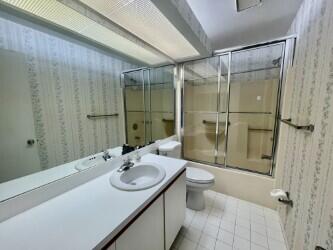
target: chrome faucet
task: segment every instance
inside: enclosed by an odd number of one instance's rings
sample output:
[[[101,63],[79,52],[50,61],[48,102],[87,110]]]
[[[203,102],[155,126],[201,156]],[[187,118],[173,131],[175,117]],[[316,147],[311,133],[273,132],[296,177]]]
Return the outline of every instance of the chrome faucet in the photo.
[[[109,154],[108,150],[105,150],[103,153],[103,159],[106,161],[110,160],[111,158],[112,160],[112,156]]]
[[[128,170],[134,166],[134,164],[128,157],[128,159],[124,161],[124,162],[121,166],[117,171],[119,172],[123,172]]]

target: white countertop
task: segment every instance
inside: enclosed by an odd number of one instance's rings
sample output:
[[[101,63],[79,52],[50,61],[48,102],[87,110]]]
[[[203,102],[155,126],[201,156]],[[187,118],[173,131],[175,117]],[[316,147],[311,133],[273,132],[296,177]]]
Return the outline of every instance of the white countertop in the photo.
[[[19,249],[31,250],[46,249],[77,250],[92,249],[98,245],[101,246],[110,240],[155,197],[174,179],[185,167],[187,161],[169,158],[152,154],[147,154],[141,158],[141,162],[155,162],[165,168],[166,172],[166,177],[161,183],[149,189],[145,190],[131,192],[119,190],[111,186],[109,179],[111,172],[101,176],[71,190],[5,221],[0,224],[0,235],[1,249],[8,249],[12,250]]]

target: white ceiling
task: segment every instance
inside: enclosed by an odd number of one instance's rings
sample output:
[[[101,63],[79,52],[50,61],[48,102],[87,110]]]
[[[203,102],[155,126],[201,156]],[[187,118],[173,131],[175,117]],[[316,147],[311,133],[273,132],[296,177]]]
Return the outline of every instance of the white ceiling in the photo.
[[[252,44],[258,42],[285,36],[301,4],[302,0],[263,0],[262,5],[240,12],[236,12],[236,7],[235,0],[187,0],[194,13],[201,24],[212,44],[213,49],[221,49],[241,45]]]

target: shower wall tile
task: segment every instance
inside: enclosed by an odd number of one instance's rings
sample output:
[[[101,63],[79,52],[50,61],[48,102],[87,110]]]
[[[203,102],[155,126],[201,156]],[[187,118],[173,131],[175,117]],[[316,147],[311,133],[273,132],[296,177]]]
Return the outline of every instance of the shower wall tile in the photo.
[[[333,0],[304,0],[302,5],[288,33],[297,33],[297,40],[295,57],[293,67],[289,69],[289,75],[285,92],[288,97],[285,103],[290,103],[289,107],[284,106],[282,117],[291,118],[297,123],[304,124],[310,123],[315,125],[315,132],[308,134],[294,129],[286,125],[281,125],[281,135],[284,139],[280,141],[277,168],[280,174],[277,175],[277,187],[282,188],[290,192],[291,198],[294,202],[294,208],[288,208],[281,205],[278,209],[290,249],[297,250],[313,250],[317,244],[327,249],[333,249],[333,198],[332,194],[333,186],[333,61]]]
[[[118,146],[124,142],[124,135],[123,112],[120,83],[120,74],[122,70],[137,67],[91,48],[73,43],[50,34],[41,32],[32,28],[0,17],[0,49],[9,50],[24,54],[27,72],[27,80],[29,84],[34,116],[35,133],[39,141],[39,153],[42,170],[98,152],[103,149]],[[91,120],[87,119],[87,114],[107,114],[109,113],[119,113],[119,117],[105,119]]]

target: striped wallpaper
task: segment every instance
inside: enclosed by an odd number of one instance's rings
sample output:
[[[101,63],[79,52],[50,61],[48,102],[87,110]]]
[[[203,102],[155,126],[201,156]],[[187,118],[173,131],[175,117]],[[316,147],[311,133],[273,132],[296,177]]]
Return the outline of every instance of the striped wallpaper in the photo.
[[[61,38],[6,19],[0,18],[0,49],[10,50],[24,54],[26,64],[28,81],[30,86],[36,136],[39,141],[39,156],[42,170],[44,169],[68,162],[100,151],[104,149],[120,145],[124,142],[123,136],[124,132],[123,115],[120,82],[120,74],[122,70],[137,67],[89,47],[77,44]],[[108,114],[110,113],[119,113],[120,117],[94,120],[86,119],[86,114]]]
[[[289,71],[285,95],[289,97],[285,100],[291,105],[284,105],[283,118],[290,118],[300,124],[314,123],[315,129],[311,135],[294,129],[286,125],[281,125],[281,138],[280,149],[277,163],[280,174],[277,175],[277,186],[289,191],[294,202],[294,208],[288,208],[282,205],[278,209],[283,224],[290,249],[297,250],[314,250],[317,245],[321,246],[328,250],[333,250],[333,0],[304,0],[302,5],[290,29],[290,33],[298,33],[295,58],[293,67]]]

